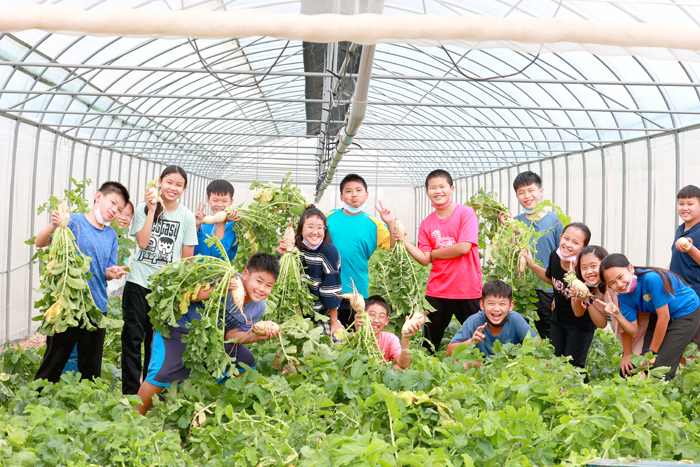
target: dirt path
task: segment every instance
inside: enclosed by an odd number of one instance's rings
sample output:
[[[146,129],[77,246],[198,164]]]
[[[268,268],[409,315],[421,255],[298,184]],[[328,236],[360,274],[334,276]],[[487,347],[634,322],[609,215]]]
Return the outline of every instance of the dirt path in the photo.
[[[33,348],[40,348],[46,344],[46,336],[36,333],[24,339],[20,339],[18,343],[21,349],[25,350]],[[0,351],[2,348],[0,345]]]

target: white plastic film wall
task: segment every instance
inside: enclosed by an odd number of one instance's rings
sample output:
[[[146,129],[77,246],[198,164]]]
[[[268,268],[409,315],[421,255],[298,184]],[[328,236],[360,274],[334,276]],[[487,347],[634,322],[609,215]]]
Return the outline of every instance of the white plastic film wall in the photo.
[[[144,199],[145,185],[147,181],[158,177],[166,164],[152,162],[107,149],[89,146],[21,120],[0,117],[0,196],[4,201],[0,206],[0,219],[4,220],[0,230],[0,343],[27,336],[39,326],[30,319],[37,314],[33,306],[38,297],[33,289],[39,286],[38,264],[29,262],[35,251],[34,247],[24,243],[50,222],[49,213],[37,215],[35,209],[52,195],[62,196],[64,190],[70,186],[70,177],[77,180],[92,179],[86,190],[86,198],[91,201],[100,184],[109,180],[118,181],[128,188],[135,206]],[[204,192],[208,179],[190,174],[187,188],[181,202],[190,209],[196,208],[196,194]]]
[[[538,173],[542,178],[545,197],[561,207],[575,221],[584,222],[592,231],[591,244],[603,245],[610,253],[617,252],[625,253],[634,265],[643,266],[648,265],[666,268],[669,264],[675,231],[679,223],[676,206],[676,195],[679,189],[689,184],[700,186],[700,130],[696,127],[608,146],[604,148],[548,158],[456,180],[455,200],[463,204],[479,189],[497,193],[497,199],[508,207],[514,215],[522,212],[511,183],[518,173],[528,170]],[[423,186],[415,188],[418,214],[414,232],[422,219],[433,212]]]

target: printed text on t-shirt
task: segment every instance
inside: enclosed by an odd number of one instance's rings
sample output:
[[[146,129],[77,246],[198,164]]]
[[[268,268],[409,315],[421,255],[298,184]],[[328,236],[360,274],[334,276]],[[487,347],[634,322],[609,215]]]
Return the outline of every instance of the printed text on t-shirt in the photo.
[[[574,295],[574,294],[565,284],[565,283],[555,278],[552,278],[552,284],[555,290],[559,292],[561,294],[567,299],[571,299]]]
[[[456,241],[451,237],[441,237],[441,231],[436,229],[432,233],[431,235],[435,241],[435,245],[434,249],[438,249],[445,248],[452,245],[456,244]]]

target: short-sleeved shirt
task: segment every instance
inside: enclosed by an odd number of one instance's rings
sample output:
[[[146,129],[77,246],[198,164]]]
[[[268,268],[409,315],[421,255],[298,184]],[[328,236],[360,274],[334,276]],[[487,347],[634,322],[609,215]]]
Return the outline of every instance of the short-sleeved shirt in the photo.
[[[137,248],[130,264],[131,272],[126,281],[135,283],[145,288],[149,288],[149,276],[165,265],[181,259],[182,247],[198,245],[194,214],[181,204],[173,212],[161,214],[157,222],[153,225],[148,245],[145,249]],[[133,237],[142,229],[147,217],[144,211],[146,203],[140,203],[135,210],[131,233]]]
[[[536,239],[532,239],[531,244],[536,250],[535,259],[539,260],[546,270],[549,266],[549,260],[551,253],[559,247],[560,237],[563,232],[563,227],[557,215],[549,211],[539,220],[529,220],[525,213],[515,216],[514,219],[522,222],[528,227],[532,226],[536,233],[550,231]],[[548,283],[541,287],[542,290],[550,290]]]
[[[686,315],[695,311],[700,305],[700,299],[696,293],[672,274],[670,276],[675,296],[668,294],[664,291],[662,277],[656,272],[651,270],[643,275],[645,269],[637,269],[638,281],[636,289],[628,294],[617,294],[621,312],[628,321],[635,321],[639,311],[657,314],[657,309],[667,304],[671,320]]]
[[[685,224],[683,223],[678,227],[672,247],[672,255],[669,270],[677,274],[686,281],[695,292],[700,296],[700,265],[689,254],[678,251],[674,244],[680,237],[690,238],[695,246],[700,248],[700,224],[699,222],[685,232]]]
[[[461,242],[469,242],[473,246],[467,254],[452,259],[437,259],[433,261],[427,286],[426,295],[431,297],[453,299],[467,299],[482,298],[482,276],[480,260],[478,249],[478,220],[473,208],[457,204],[453,212],[445,219],[440,219],[434,211],[420,223],[418,238],[418,247],[421,251],[428,252],[448,247]]]
[[[518,313],[512,310],[508,314],[507,320],[503,325],[499,334],[495,336],[492,334],[488,325],[484,329],[484,339],[475,346],[486,356],[494,355],[493,346],[497,340],[504,344],[506,343],[519,344],[523,342],[526,337],[536,337],[537,333],[532,329],[524,318]],[[460,343],[471,339],[477,328],[487,323],[485,312],[482,310],[467,319],[459,330],[452,339],[451,343]]]
[[[71,214],[70,221],[67,226],[72,232],[76,240],[76,244],[82,253],[92,259],[89,271],[92,275],[88,282],[95,304],[103,313],[107,312],[108,297],[107,292],[107,283],[104,272],[109,268],[117,265],[118,255],[118,241],[116,233],[112,227],[106,226],[102,229],[95,227],[87,220],[83,214]]]
[[[371,256],[377,248],[390,249],[390,236],[387,226],[380,220],[364,212],[354,215],[345,214],[342,209],[336,209],[327,213],[327,225],[333,242],[341,257],[341,266],[340,275],[342,283],[342,293],[348,293],[353,291],[352,284],[353,280],[358,292],[364,297],[368,297],[369,278],[368,263]]]
[[[205,242],[208,236],[212,235],[216,236],[216,231],[219,224],[201,224],[200,228],[197,232],[197,239],[198,243],[194,249],[194,255],[201,255],[219,258],[223,259],[218,249],[215,244],[210,247]],[[231,222],[227,222],[225,226],[224,236],[220,240],[221,243],[228,256],[228,261],[233,261],[237,253],[238,245],[236,241],[236,234],[234,229],[235,223]]]
[[[565,275],[569,272],[562,268],[560,259],[555,251],[550,253],[549,266],[545,273],[547,277],[551,279],[554,292],[554,300],[555,306],[552,314],[551,321],[565,327],[580,329],[584,331],[594,331],[596,327],[587,311],[580,317],[576,317],[571,304],[571,300],[575,295],[564,280]]]
[[[341,259],[337,249],[333,243],[329,242],[325,245],[320,247],[316,250],[311,250],[302,246],[300,249],[300,255],[302,264],[311,281],[308,285],[310,292],[314,295],[315,299],[313,309],[314,312],[328,316],[329,314],[329,309],[336,309],[340,306],[341,298],[337,296],[342,293],[342,287],[340,273]]]
[[[386,362],[397,361],[401,354],[402,350],[399,338],[392,333],[381,331],[378,340],[379,347],[383,355]]]
[[[238,329],[239,331],[246,332],[250,331],[252,325],[258,322],[264,313],[265,307],[265,301],[256,302],[251,301],[244,305],[242,313],[235,305],[230,291],[227,296],[226,306],[224,318],[225,320],[225,330]],[[179,332],[188,332],[191,328],[191,323],[195,320],[201,319],[201,311],[205,306],[205,302],[192,302],[189,306],[187,311],[177,322],[178,327],[170,327],[171,330],[175,330]]]

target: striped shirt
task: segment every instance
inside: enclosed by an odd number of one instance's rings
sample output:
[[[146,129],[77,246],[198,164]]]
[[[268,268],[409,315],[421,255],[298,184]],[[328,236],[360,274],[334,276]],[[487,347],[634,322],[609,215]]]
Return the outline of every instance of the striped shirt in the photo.
[[[340,266],[341,260],[337,248],[330,242],[314,251],[310,250],[303,246],[300,250],[301,261],[305,269],[306,274],[310,277],[311,281],[308,285],[311,293],[316,297],[313,308],[316,313],[329,316],[329,309],[338,308],[342,298],[335,296],[342,293],[342,285],[340,275]]]

